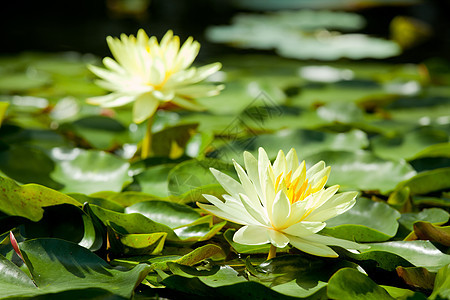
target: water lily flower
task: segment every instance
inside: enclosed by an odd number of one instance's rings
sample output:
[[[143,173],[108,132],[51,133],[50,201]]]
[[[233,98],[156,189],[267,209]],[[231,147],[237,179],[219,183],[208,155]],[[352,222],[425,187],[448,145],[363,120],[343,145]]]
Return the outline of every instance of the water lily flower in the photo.
[[[89,69],[101,79],[97,81],[98,85],[112,92],[107,95],[89,98],[88,103],[99,105],[103,107],[118,107],[133,102],[133,119],[135,123],[140,123],[152,117],[158,107],[173,105],[192,110],[203,110],[202,106],[195,102],[195,98],[217,95],[223,87],[219,85],[205,84],[199,83],[221,68],[221,63],[213,63],[197,68],[191,66],[199,51],[200,44],[190,36],[180,48],[180,39],[169,30],[159,44],[155,36],[149,38],[144,30],[140,29],[136,36],[122,34],[120,38],[107,37],[107,42],[114,58],[107,57],[103,59],[104,68],[89,65]]]
[[[203,195],[212,205],[197,203],[200,208],[223,219],[244,225],[235,233],[233,240],[238,243],[248,245],[258,245],[271,243],[269,258],[275,257],[276,248],[283,248],[289,244],[298,249],[307,253],[319,256],[332,257],[339,255],[327,245],[333,245],[353,250],[368,248],[366,246],[350,241],[323,235],[319,233],[326,225],[325,221],[348,210],[355,204],[357,192],[351,192],[337,193],[339,185],[324,188],[330,173],[330,167],[326,167],[323,161],[316,164],[307,170],[304,161],[299,163],[295,149],[291,149],[286,156],[281,149],[272,165],[264,149],[260,147],[258,159],[248,152],[244,152],[245,171],[239,164],[234,161],[234,165],[241,183],[227,175],[211,168],[212,173],[228,194],[222,195],[225,202],[212,195]]]

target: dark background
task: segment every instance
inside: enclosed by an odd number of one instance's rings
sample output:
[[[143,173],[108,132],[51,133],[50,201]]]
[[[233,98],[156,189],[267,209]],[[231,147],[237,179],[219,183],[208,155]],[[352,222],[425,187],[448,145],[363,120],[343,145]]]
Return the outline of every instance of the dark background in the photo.
[[[0,28],[1,38],[0,54],[12,54],[27,51],[39,51],[50,52],[73,51],[84,53],[91,53],[101,56],[110,55],[104,38],[109,35],[117,36],[122,33],[135,34],[139,28],[144,28],[149,35],[155,35],[160,39],[168,29],[173,29],[175,33],[180,36],[182,41],[191,35],[202,44],[199,59],[215,57],[223,54],[250,50],[240,50],[225,46],[208,43],[204,38],[204,30],[209,25],[229,24],[232,16],[240,12],[251,12],[239,6],[238,8],[232,0],[151,0],[149,7],[145,10],[138,13],[126,13],[115,10],[112,6],[113,0],[42,1],[19,1],[3,1],[1,8]],[[410,5],[373,6],[372,7],[356,6],[350,9],[366,17],[367,25],[362,32],[385,38],[389,38],[389,24],[396,15],[410,16],[429,24],[432,29],[432,35],[424,42],[393,59],[400,62],[419,62],[431,57],[439,57],[450,60],[450,0],[429,0]]]

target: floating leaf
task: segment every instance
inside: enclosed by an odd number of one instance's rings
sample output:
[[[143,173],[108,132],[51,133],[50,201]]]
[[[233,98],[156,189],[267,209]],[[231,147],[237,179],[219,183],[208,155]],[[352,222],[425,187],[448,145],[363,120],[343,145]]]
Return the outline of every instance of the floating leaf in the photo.
[[[62,187],[62,185],[50,177],[50,173],[54,170],[55,165],[45,152],[38,148],[20,145],[13,145],[5,149],[0,151],[0,170],[4,172],[9,177],[22,183],[35,183],[47,186],[51,188],[58,189]]]
[[[414,223],[414,232],[418,239],[434,241],[450,248],[450,226],[443,227],[439,227],[432,224],[428,222],[418,221]]]
[[[126,132],[126,128],[118,121],[114,119],[108,117],[102,116],[88,116],[71,123],[70,126],[74,133],[78,135],[87,140],[90,145],[97,149],[107,149],[111,148],[115,144],[119,144],[119,138],[122,133],[123,136]]]
[[[60,204],[69,204],[81,207],[81,204],[77,201],[66,195],[40,185],[33,184],[29,184],[21,186],[17,185],[13,180],[6,178],[0,177],[0,210],[8,215],[24,217],[36,222],[42,218],[44,211],[42,207]]]
[[[438,208],[428,208],[430,209],[425,209],[420,212],[416,213],[406,213],[402,214],[399,223],[412,232],[414,223],[418,221],[426,221],[435,224],[439,225],[444,224],[449,220],[450,215],[445,210]]]
[[[326,151],[309,156],[305,158],[307,165],[311,166],[317,162],[323,160],[328,165],[332,166],[332,170],[328,182],[329,185],[339,184],[345,190],[355,189],[368,190],[378,190],[384,193],[393,190],[398,183],[414,176],[415,172],[412,167],[403,161],[396,161],[384,160],[376,157],[369,152],[365,151],[352,152],[336,151]]]
[[[448,264],[440,269],[436,275],[436,279],[434,285],[434,289],[432,293],[429,298],[430,299],[432,300],[437,299],[449,299],[450,297],[450,264]]]
[[[153,200],[155,201],[150,201],[140,202],[126,208],[124,212],[128,214],[135,213],[139,213],[156,222],[166,225],[172,229],[184,226],[194,222],[201,217],[200,214],[190,207],[186,205],[165,201]]]
[[[396,266],[410,267],[406,262],[408,262],[417,267],[423,267],[431,272],[435,272],[444,266],[450,263],[450,255],[443,253],[438,249],[429,241],[389,241],[391,242],[365,244],[371,247],[366,250],[360,250],[361,254],[347,253],[346,255],[359,260],[375,260],[381,268],[388,270],[394,270]]]
[[[270,158],[275,158],[281,148],[286,153],[292,148],[299,149],[302,158],[322,151],[331,150],[339,150],[354,151],[368,146],[368,140],[366,134],[356,129],[346,133],[330,133],[308,130],[294,130],[286,129],[273,134],[264,134],[249,138],[248,140],[238,141],[219,149],[218,155],[223,160],[231,161],[233,159],[239,162],[243,162],[242,151],[248,151],[257,156],[258,148],[263,147]]]
[[[400,266],[396,269],[398,276],[402,278],[408,285],[414,287],[428,290],[432,290],[433,288],[436,275],[434,273],[430,273],[427,269],[421,267],[405,268]]]
[[[236,178],[236,174],[232,165],[220,161],[215,159],[206,159],[202,160],[190,160],[180,163],[170,171],[168,178],[168,186],[170,194],[176,196],[182,196],[183,194],[191,192],[191,190],[212,184],[220,186],[215,178],[210,171],[209,168],[216,168],[229,175]]]
[[[135,286],[140,283],[149,271],[149,266],[145,265],[141,265],[137,266],[131,270],[120,270],[113,268],[94,254],[88,250],[75,244],[61,240],[53,239],[35,239],[20,243],[19,246],[36,285],[47,292],[57,292],[74,289],[97,288],[101,288],[123,297],[131,297]]]
[[[379,136],[371,140],[373,151],[377,156],[387,159],[410,159],[418,156],[416,155],[430,146],[435,144],[448,142],[448,134],[444,131],[428,127],[424,127],[417,130],[391,138]]]
[[[398,227],[398,223],[397,221],[400,217],[400,213],[397,211],[391,208],[385,203],[372,201],[366,198],[358,198],[355,205],[351,209],[344,213],[326,221],[327,227],[322,230],[322,233],[340,238],[351,240],[358,242],[367,242],[386,241],[396,234]]]
[[[117,231],[113,228],[108,226],[108,236],[110,244],[110,248],[111,252],[117,255],[154,255],[158,254],[162,251],[167,233],[163,232],[152,233],[146,234],[123,234]]]
[[[412,195],[421,194],[426,194],[431,192],[438,191],[450,188],[450,168],[442,168],[429,171],[422,172],[409,179],[404,182],[399,183],[397,188],[402,188],[408,186]]]
[[[90,150],[88,151],[82,151],[71,160],[66,160],[58,162],[52,176],[65,185],[61,191],[68,193],[74,192],[79,193],[90,194],[101,191],[121,191],[123,186],[133,181],[128,173],[129,163],[109,153],[98,151]]]
[[[363,300],[370,299],[376,300],[387,299],[395,299],[390,296],[388,292],[377,284],[367,276],[356,270],[348,268],[344,268],[335,273],[330,279],[327,288],[327,296],[333,299],[359,299]]]
[[[144,171],[136,176],[136,180],[137,180],[141,188],[142,192],[154,195],[160,197],[168,197],[169,193],[168,184],[168,176],[170,171],[176,164],[162,164],[160,165],[152,166],[148,168]]]

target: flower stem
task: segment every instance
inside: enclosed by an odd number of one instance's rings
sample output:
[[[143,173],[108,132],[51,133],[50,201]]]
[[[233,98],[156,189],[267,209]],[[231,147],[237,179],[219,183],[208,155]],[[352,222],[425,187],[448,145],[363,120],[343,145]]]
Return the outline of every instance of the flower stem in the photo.
[[[152,133],[151,129],[153,124],[153,116],[151,116],[147,121],[147,128],[146,133],[142,142],[141,153],[141,159],[145,159],[151,156],[152,140]]]
[[[273,258],[277,255],[276,254],[277,247],[271,244],[269,252],[267,259],[268,260]]]

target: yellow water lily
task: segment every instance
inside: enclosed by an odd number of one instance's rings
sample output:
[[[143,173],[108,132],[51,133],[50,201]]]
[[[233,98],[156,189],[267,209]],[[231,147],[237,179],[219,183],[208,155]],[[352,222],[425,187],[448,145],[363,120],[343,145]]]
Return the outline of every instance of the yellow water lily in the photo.
[[[135,123],[140,123],[150,118],[159,107],[173,105],[192,110],[203,110],[202,106],[195,102],[195,98],[217,95],[224,86],[199,83],[222,68],[220,63],[215,63],[197,68],[191,66],[199,51],[200,44],[190,36],[180,48],[180,37],[174,36],[171,30],[167,32],[159,44],[155,36],[149,37],[141,28],[135,36],[122,34],[120,38],[107,37],[107,42],[115,60],[109,57],[103,59],[104,68],[90,66],[89,69],[101,79],[97,81],[98,85],[112,92],[107,95],[89,98],[88,103],[99,105],[103,107],[117,107],[133,102],[133,119]]]
[[[234,165],[241,183],[215,169],[211,168],[212,173],[228,194],[222,196],[225,202],[212,195],[203,195],[212,205],[197,203],[204,210],[221,218],[243,225],[234,235],[233,240],[238,243],[248,245],[258,245],[271,243],[269,258],[274,257],[276,249],[285,247],[289,244],[300,250],[313,255],[337,258],[338,254],[326,245],[332,245],[354,250],[368,248],[351,241],[318,234],[326,225],[325,221],[350,209],[355,203],[357,192],[351,192],[337,193],[339,185],[324,188],[330,173],[330,168],[322,161],[306,170],[305,161],[300,163],[295,149],[291,149],[286,156],[281,149],[272,165],[264,149],[260,147],[258,159],[248,152],[244,152],[245,171],[236,161]]]

